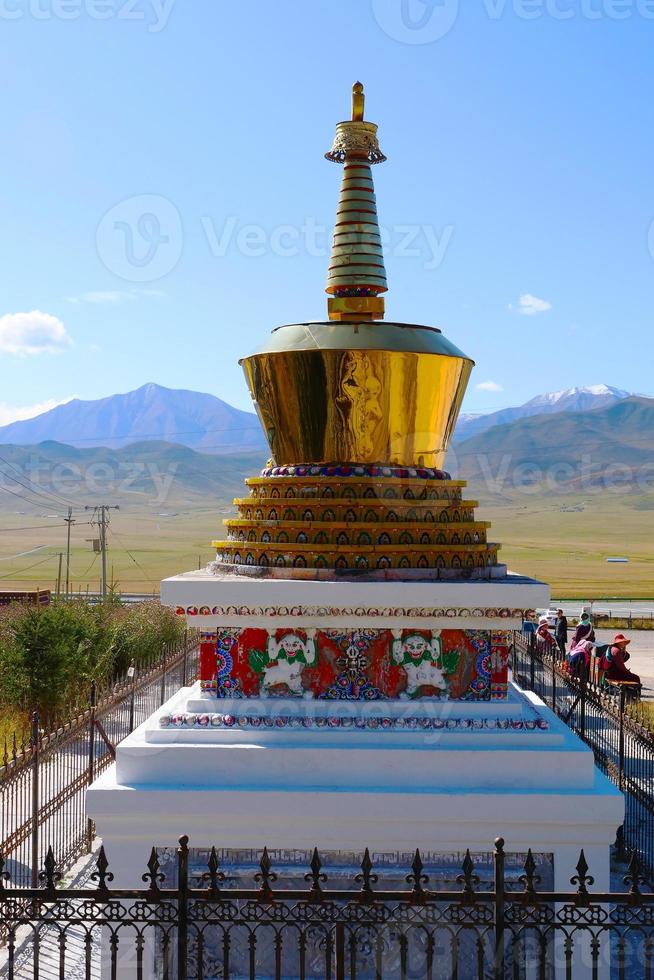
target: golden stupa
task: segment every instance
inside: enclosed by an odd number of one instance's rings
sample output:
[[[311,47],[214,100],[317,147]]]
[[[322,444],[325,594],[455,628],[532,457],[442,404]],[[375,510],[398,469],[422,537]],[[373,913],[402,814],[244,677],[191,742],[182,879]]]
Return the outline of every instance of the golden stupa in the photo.
[[[215,542],[220,563],[276,569],[319,570],[381,574],[391,568],[431,570],[430,578],[496,568],[498,545],[486,543],[487,523],[474,520],[475,501],[461,499],[464,482],[451,480],[441,469],[474,362],[448,341],[437,327],[382,322],[387,285],[371,168],[386,159],[378,145],[376,124],[364,120],[363,85],[353,85],[352,119],[338,123],[333,147],[325,157],[344,166],[327,280],[329,320],[276,327],[267,343],[240,362],[274,458],[261,476],[246,481],[251,496],[235,501],[240,518],[227,520],[228,541]]]

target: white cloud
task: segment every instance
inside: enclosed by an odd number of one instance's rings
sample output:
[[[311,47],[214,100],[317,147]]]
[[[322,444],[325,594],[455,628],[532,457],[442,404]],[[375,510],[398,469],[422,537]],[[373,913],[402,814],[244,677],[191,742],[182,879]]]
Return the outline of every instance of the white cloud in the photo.
[[[489,392],[500,392],[504,390],[502,385],[494,381],[490,380],[489,381],[481,382],[476,384],[475,387],[477,390]]]
[[[0,426],[4,426],[14,422],[33,418],[60,405],[65,404],[79,396],[73,395],[60,400],[51,399],[28,406],[11,406],[0,401]]]
[[[132,301],[136,299],[140,296],[153,297],[162,297],[166,295],[165,291],[154,289],[133,289],[128,291],[114,290],[104,290],[84,292],[78,296],[70,296],[66,297],[67,301],[75,305],[79,305],[83,303],[89,303],[97,305],[119,303]]]
[[[531,316],[546,312],[552,309],[552,304],[548,301],[537,297],[532,294],[527,293],[521,295],[517,305],[509,304],[509,309],[518,314]]]
[[[59,353],[71,345],[72,341],[63,324],[57,317],[38,310],[28,312],[0,315],[0,352],[21,355],[32,355],[44,353]]]

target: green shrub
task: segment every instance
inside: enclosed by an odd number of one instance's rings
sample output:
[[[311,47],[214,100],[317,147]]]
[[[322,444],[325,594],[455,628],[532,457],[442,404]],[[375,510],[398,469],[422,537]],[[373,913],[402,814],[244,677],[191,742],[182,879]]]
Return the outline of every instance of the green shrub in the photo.
[[[92,606],[81,600],[56,602],[47,607],[15,606],[2,610],[0,617],[0,708],[24,711],[38,709],[43,717],[74,710],[87,704],[90,685],[94,678],[99,686],[109,686],[123,676],[132,659],[142,671],[154,665],[168,646],[180,642],[185,628],[169,609],[153,602],[128,607],[111,598],[105,603]]]

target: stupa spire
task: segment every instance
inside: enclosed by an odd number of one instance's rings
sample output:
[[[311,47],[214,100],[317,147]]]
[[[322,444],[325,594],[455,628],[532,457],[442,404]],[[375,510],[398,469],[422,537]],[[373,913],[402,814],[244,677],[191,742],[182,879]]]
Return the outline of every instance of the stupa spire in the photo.
[[[364,120],[365,89],[359,81],[352,88],[352,119],[338,123],[332,149],[324,155],[330,161],[344,164],[326,288],[328,295],[328,314],[330,320],[351,321],[362,321],[384,318],[384,300],[379,294],[388,290],[378,221],[371,165],[383,162],[386,158],[380,150],[377,138],[377,124]]]

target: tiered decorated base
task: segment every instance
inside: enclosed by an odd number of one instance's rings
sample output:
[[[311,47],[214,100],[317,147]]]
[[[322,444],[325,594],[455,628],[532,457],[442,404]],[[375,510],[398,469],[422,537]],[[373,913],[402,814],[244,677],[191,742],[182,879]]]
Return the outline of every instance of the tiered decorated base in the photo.
[[[332,569],[340,573],[379,574],[389,569],[420,570],[428,577],[494,577],[505,570],[497,563],[499,545],[487,541],[488,522],[475,520],[474,509],[478,502],[461,497],[465,482],[452,480],[442,470],[341,464],[285,466],[264,470],[261,476],[247,480],[251,496],[235,500],[239,518],[226,520],[228,539],[214,542],[219,562],[230,565],[294,571]]]

